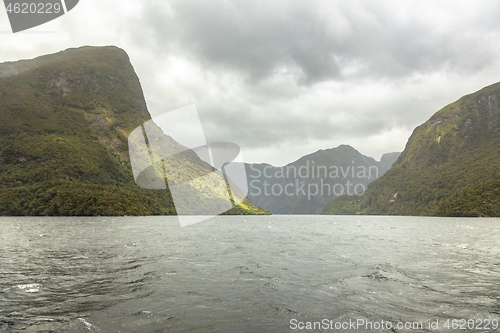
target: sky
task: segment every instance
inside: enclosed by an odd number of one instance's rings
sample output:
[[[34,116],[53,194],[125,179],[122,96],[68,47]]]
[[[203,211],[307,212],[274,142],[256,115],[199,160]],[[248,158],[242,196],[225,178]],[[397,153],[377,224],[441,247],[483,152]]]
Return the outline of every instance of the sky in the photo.
[[[126,51],[140,79],[149,111],[154,116],[192,104],[196,105],[208,141],[225,141],[239,144],[246,162],[264,162],[279,166],[292,162],[304,155],[344,144],[351,145],[363,154],[378,159],[385,153],[403,150],[411,132],[441,108],[463,96],[500,81],[500,0],[468,0],[441,1],[347,0],[180,0],[176,1],[154,0],[80,0],[79,4],[64,16],[24,32],[12,34],[5,9],[0,7],[0,62],[31,58],[83,45],[116,45]]]

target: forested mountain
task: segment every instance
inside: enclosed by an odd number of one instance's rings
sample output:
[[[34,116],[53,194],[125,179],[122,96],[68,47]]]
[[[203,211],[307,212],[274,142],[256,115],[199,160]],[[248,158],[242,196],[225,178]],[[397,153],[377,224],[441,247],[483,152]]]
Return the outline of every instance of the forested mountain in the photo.
[[[500,216],[500,83],[496,83],[464,97],[438,111],[427,121],[415,129],[399,159],[385,175],[372,183],[364,195],[357,197],[343,196],[332,201],[322,211],[326,214],[381,214],[459,216]]]
[[[0,215],[130,215],[175,214],[175,209],[169,191],[141,189],[135,184],[128,151],[127,138],[131,131],[151,118],[147,109],[140,83],[126,53],[117,47],[91,47],[87,46],[33,59],[0,64]],[[246,200],[241,205],[233,209],[230,213],[263,213]],[[189,164],[184,170],[190,170]]]

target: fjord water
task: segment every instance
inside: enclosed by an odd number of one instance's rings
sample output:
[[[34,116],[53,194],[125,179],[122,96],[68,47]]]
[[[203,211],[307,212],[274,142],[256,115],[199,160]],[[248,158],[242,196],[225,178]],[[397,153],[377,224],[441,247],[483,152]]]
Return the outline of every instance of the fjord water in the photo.
[[[0,332],[291,332],[290,322],[313,322],[325,319],[341,322],[356,320],[426,323],[421,330],[393,330],[397,332],[444,332],[463,331],[450,328],[428,329],[426,325],[430,319],[439,319],[442,326],[447,319],[499,319],[500,312],[500,219],[468,219],[413,217],[353,216],[221,216],[181,229],[175,217],[136,217],[0,218]],[[486,332],[493,329],[465,331]],[[389,332],[386,328],[374,331]],[[373,331],[361,328],[356,331]]]

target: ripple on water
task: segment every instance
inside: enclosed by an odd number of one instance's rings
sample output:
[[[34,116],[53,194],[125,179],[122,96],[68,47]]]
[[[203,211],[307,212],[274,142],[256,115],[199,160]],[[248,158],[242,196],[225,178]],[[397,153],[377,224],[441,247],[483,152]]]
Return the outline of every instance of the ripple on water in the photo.
[[[3,232],[0,236],[0,332],[151,332],[174,331],[215,332],[288,332],[290,319],[309,320],[344,320],[362,318],[373,320],[425,320],[438,317],[491,318],[500,316],[500,266],[498,262],[500,235],[499,220],[358,217],[278,216],[244,217],[219,217],[187,228],[180,228],[177,221],[162,217],[98,219],[69,218],[61,219],[44,218],[0,219]]]

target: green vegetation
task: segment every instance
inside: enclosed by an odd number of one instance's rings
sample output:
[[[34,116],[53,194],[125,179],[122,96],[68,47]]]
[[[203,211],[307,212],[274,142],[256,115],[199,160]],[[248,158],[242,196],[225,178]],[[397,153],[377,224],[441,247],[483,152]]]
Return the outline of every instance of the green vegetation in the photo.
[[[403,215],[477,216],[499,216],[500,191],[498,189],[500,174],[500,82],[466,96],[440,110],[425,123],[415,129],[407,144],[406,148],[392,168],[382,177],[370,184],[365,195],[358,197],[343,196],[332,201],[322,210],[323,214],[378,214]]]
[[[128,154],[127,138],[130,132],[150,118],[139,81],[125,51],[115,47],[84,47],[65,51],[31,60],[0,64],[0,215],[160,215],[176,214],[170,191],[141,189],[135,184]],[[246,213],[255,214],[264,212],[247,202],[233,210],[234,214]],[[184,171],[199,167],[192,162]]]
[[[500,179],[494,179],[472,186],[468,187],[442,202],[435,213],[439,216],[464,217],[496,217],[500,216]]]

